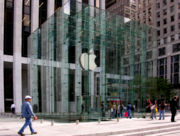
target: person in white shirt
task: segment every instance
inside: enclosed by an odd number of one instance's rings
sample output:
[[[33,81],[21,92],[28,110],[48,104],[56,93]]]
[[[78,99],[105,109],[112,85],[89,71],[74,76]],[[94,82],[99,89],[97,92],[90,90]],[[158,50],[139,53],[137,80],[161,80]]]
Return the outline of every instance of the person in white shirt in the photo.
[[[14,115],[15,113],[15,104],[13,104],[15,103],[11,104],[11,111]]]

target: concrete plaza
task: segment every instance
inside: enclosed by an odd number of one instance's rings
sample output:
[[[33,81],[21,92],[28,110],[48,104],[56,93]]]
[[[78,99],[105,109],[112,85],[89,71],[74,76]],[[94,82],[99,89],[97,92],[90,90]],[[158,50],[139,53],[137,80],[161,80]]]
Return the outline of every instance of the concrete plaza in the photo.
[[[152,120],[149,118],[140,118],[126,119],[124,118],[119,120],[119,122],[115,119],[108,121],[101,121],[100,123],[96,122],[81,122],[77,125],[74,121],[74,123],[58,123],[56,122],[52,125],[51,121],[42,120],[44,121],[42,123],[41,120],[33,121],[33,125],[34,129],[38,132],[37,136],[141,136],[145,135],[154,136],[176,136],[180,135],[180,116],[178,113],[176,117],[176,122],[172,123],[171,121],[170,123],[170,113],[166,113],[166,115],[165,120]],[[17,136],[17,131],[20,129],[24,122],[23,121],[25,120],[18,118],[9,118],[1,116],[0,117],[0,136]],[[25,131],[25,135],[30,135],[30,131],[28,127]]]

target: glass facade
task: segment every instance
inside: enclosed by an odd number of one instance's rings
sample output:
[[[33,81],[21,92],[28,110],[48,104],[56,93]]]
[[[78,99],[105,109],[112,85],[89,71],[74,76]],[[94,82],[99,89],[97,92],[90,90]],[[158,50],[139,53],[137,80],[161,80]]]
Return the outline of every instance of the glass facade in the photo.
[[[90,6],[86,4],[85,4],[72,1],[68,2],[53,15],[34,32],[33,32],[29,38],[29,55],[30,59],[29,72],[29,89],[33,99],[32,101],[34,110],[41,113],[43,115],[61,115],[70,117],[83,115],[89,119],[94,119],[100,117],[100,116],[109,117],[112,105],[114,104],[118,106],[121,100],[125,106],[129,102],[136,107],[135,111],[140,112],[144,110],[146,97],[146,91],[149,86],[145,85],[147,78],[155,76],[157,71],[156,64],[157,51],[156,46],[156,31],[148,26],[108,12],[104,10]]]

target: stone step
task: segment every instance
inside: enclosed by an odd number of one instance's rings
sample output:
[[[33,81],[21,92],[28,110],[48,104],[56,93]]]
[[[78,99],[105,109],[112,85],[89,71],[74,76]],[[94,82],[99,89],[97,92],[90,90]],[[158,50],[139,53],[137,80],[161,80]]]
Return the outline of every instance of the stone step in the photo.
[[[11,113],[0,113],[0,118],[8,117],[9,118],[16,118],[21,116],[19,115],[13,114]]]
[[[82,135],[84,136],[142,136],[156,134],[167,132],[178,131],[176,130],[180,129],[180,123],[172,123],[174,124],[166,125],[165,125],[153,127],[142,128],[138,129],[124,130],[114,132],[110,132],[98,133],[92,134]],[[80,136],[81,136],[81,135],[77,135]]]
[[[177,130],[173,131],[165,132],[157,134],[152,134],[146,136],[176,136],[180,135],[180,130]],[[178,127],[178,129],[179,129],[179,128]]]
[[[145,130],[142,132],[143,131],[132,133],[123,134],[123,135],[121,133],[121,136],[150,136],[157,134],[166,133],[176,131],[179,129],[180,129],[179,125],[177,128],[176,126],[167,128],[163,128],[163,125],[162,128],[160,128],[153,130]]]

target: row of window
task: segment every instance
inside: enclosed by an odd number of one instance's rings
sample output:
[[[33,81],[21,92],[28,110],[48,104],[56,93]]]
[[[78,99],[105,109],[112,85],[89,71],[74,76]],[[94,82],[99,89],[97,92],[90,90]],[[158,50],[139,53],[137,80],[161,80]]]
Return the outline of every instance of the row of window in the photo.
[[[175,40],[175,35],[171,35],[170,38],[170,42],[176,41]],[[168,42],[168,41],[167,37],[164,37],[163,39],[163,43],[161,44],[167,44]],[[161,45],[160,40],[157,40],[157,45],[160,46]],[[180,39],[180,32],[179,35],[178,39]]]
[[[169,1],[169,0],[162,0],[163,7],[164,6],[166,6],[168,1]],[[159,9],[160,7],[160,2],[156,3],[156,8]],[[170,1],[171,3],[175,1],[173,0],[171,0]]]
[[[171,76],[170,74],[171,78],[171,84],[172,82],[175,86],[179,84],[179,55],[174,55],[176,56],[171,56]],[[161,58],[163,59],[159,59],[158,62],[158,70],[157,68],[158,77],[167,78],[167,58]]]
[[[172,49],[173,47],[172,51],[173,49],[173,53],[178,52],[180,51],[180,43],[176,43],[178,44],[173,44]],[[160,56],[162,56],[166,54],[166,48],[164,47],[160,48],[159,47],[158,54]]]

